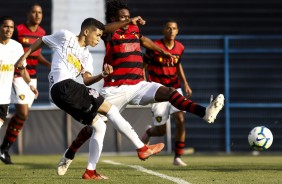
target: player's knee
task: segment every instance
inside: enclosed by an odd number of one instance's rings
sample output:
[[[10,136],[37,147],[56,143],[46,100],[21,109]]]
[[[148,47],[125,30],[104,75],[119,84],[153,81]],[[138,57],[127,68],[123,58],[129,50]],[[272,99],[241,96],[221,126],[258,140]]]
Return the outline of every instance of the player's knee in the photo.
[[[168,87],[168,92],[169,96],[172,95],[172,94],[176,89],[172,87]]]
[[[169,98],[175,90],[175,88],[171,87],[169,87],[161,86],[156,93],[155,98],[155,99],[157,102],[168,101],[169,99]]]
[[[16,114],[17,118],[22,119],[20,120],[26,121],[28,117],[28,112],[17,112]]]

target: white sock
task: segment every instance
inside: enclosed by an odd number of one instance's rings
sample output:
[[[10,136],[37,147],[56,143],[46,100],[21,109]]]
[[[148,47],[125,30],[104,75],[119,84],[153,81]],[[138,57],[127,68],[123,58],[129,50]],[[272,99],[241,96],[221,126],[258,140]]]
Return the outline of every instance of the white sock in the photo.
[[[113,124],[114,128],[125,136],[134,144],[136,148],[141,148],[145,145],[144,144],[139,138],[137,134],[130,124],[122,117],[117,107],[113,105],[112,105],[108,113],[107,112],[107,116],[111,123]]]
[[[0,119],[0,130],[3,124],[2,119]]]
[[[91,136],[89,144],[89,155],[87,169],[92,170],[96,170],[96,164],[98,163],[102,150],[103,146],[103,142],[106,130],[106,125],[104,121],[100,118],[98,118],[98,120],[94,123],[92,124],[93,130],[92,136]]]

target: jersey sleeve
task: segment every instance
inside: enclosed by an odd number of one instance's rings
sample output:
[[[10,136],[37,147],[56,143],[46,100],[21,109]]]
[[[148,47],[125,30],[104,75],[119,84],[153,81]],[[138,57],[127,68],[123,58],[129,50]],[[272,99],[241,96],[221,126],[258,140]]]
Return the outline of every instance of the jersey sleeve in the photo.
[[[54,48],[58,46],[61,41],[62,41],[65,36],[65,31],[63,30],[61,30],[53,34],[44,36],[42,37],[42,41],[51,48]]]

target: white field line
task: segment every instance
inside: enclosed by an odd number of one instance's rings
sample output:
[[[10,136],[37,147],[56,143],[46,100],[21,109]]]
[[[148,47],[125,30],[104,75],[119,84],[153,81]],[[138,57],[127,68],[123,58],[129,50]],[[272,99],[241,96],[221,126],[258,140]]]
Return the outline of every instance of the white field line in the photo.
[[[116,162],[109,160],[103,160],[104,163],[106,163],[114,165],[120,165],[130,167],[142,172],[143,172],[153,175],[158,176],[158,177],[172,181],[178,184],[192,184],[188,182],[179,178],[172,177],[167,175],[163,174],[150,170],[147,169],[141,166],[137,165],[129,165]]]

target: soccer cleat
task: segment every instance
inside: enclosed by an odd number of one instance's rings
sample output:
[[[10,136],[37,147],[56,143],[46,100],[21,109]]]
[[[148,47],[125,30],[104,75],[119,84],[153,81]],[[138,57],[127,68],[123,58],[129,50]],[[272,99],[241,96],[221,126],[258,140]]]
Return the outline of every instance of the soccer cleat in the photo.
[[[159,144],[150,145],[146,145],[146,146],[148,149],[144,151],[141,151],[141,149],[137,149],[138,157],[142,160],[148,159],[151,155],[155,155],[159,153],[163,149],[165,145],[162,143],[157,143]]]
[[[224,104],[224,98],[223,94],[219,94],[215,99],[211,101],[209,105],[206,108],[206,112],[204,117],[202,118],[209,123],[213,123],[217,116],[217,115],[222,108],[223,108]]]
[[[141,141],[145,144],[149,144],[150,137],[147,133],[147,131],[151,128],[153,127],[151,125],[147,125],[146,128],[146,130],[141,139]]]
[[[90,180],[97,180],[110,179],[108,177],[101,175],[97,173],[96,173],[92,176],[90,176],[86,171],[82,176],[83,179]]]
[[[65,154],[61,159],[59,163],[58,162],[57,173],[59,175],[65,175],[66,171],[67,173],[68,168],[73,160],[67,158],[66,159]]]
[[[174,158],[173,165],[180,166],[187,166],[187,164],[180,159],[182,158],[177,157],[179,158]]]
[[[9,155],[8,151],[6,151],[0,150],[0,158],[3,163],[8,164],[13,164],[11,161],[10,155]]]

